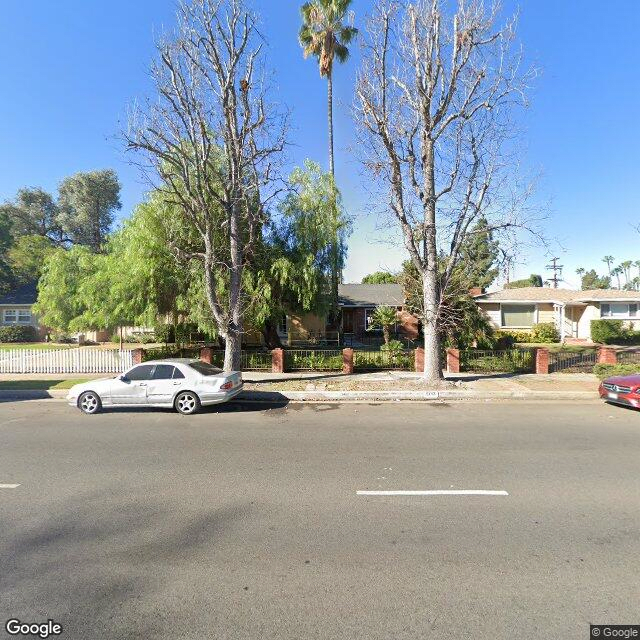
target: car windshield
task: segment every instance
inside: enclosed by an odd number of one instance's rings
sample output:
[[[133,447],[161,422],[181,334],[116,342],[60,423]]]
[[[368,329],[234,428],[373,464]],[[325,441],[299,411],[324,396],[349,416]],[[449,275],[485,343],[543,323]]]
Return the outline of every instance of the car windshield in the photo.
[[[222,370],[208,363],[204,362],[193,362],[188,365],[199,373],[205,376],[213,376],[221,374]]]

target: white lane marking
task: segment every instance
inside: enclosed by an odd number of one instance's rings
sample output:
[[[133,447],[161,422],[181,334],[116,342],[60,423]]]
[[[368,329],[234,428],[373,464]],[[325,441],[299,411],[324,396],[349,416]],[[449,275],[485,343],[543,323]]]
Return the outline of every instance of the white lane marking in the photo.
[[[495,496],[509,496],[508,492],[503,490],[374,490],[370,491],[366,490],[359,490],[356,495],[375,496],[428,496],[451,495],[472,495]]]
[[[20,484],[0,484],[0,489],[14,489],[20,486]]]

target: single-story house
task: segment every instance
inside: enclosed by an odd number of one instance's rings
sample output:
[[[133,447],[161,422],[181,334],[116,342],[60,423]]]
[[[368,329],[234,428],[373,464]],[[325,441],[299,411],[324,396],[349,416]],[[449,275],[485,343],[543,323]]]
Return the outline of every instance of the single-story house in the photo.
[[[534,324],[555,322],[562,340],[591,341],[591,321],[598,319],[619,319],[624,320],[635,329],[640,329],[640,292],[606,289],[579,291],[575,290],[538,287],[525,287],[498,291],[474,295],[474,299],[487,316],[495,328],[506,330],[530,330]]]
[[[406,310],[402,287],[398,284],[340,284],[338,288],[338,306],[340,310],[340,325],[328,328],[326,319],[313,314],[306,314],[302,316],[287,316],[279,328],[282,339],[290,343],[322,336],[330,340],[340,334],[346,343],[355,342],[370,335],[372,316],[378,306],[388,306],[396,308],[398,317],[394,333],[405,338],[413,340],[417,339],[419,334],[419,321]]]
[[[32,307],[35,303],[37,299],[37,283],[33,282],[22,286],[0,297],[0,326],[18,325],[27,326],[33,326],[36,330],[38,337],[43,338],[46,333],[46,329],[41,327],[36,316],[32,312]]]

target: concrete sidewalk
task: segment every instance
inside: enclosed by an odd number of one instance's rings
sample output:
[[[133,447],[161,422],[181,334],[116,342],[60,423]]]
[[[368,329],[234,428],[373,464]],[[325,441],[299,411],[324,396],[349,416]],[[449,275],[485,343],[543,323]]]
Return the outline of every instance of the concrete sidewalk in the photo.
[[[598,379],[592,374],[513,375],[509,374],[460,374],[448,377],[436,388],[425,384],[419,374],[410,372],[385,371],[350,375],[311,372],[276,374],[268,372],[248,372],[244,373],[245,389],[239,399],[247,401],[280,402],[284,400],[299,401],[408,401],[509,399],[532,400],[597,400]],[[26,380],[50,380],[53,375],[29,376],[2,376],[0,380],[9,384],[13,381],[20,383],[21,389],[0,389],[0,401],[25,399],[66,398],[68,390],[25,389]],[[77,376],[86,379],[92,376]]]

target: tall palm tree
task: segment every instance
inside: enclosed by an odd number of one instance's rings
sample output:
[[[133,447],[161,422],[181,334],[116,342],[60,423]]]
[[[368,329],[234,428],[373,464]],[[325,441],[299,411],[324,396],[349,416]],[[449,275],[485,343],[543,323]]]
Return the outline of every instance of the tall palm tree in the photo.
[[[301,7],[302,23],[299,33],[299,40],[304,52],[305,58],[311,55],[317,58],[321,77],[326,77],[328,82],[329,159],[330,173],[334,178],[333,109],[333,67],[335,58],[343,64],[349,57],[348,45],[352,42],[359,30],[352,26],[352,15],[349,10],[352,0],[310,0]]]
[[[329,145],[329,167],[331,176],[335,179],[333,118],[333,67],[335,59],[343,64],[349,57],[348,47],[359,31],[352,25],[353,15],[349,10],[352,0],[310,0],[301,7],[302,25],[299,32],[299,41],[303,49],[305,58],[311,55],[317,58],[321,77],[326,77],[328,84],[328,123]],[[331,295],[331,324],[336,324],[338,312],[338,290],[341,252],[338,234],[337,201],[334,205],[334,237],[331,250],[332,256]]]
[[[609,255],[603,258],[602,261],[606,263],[608,268],[609,275],[611,278],[612,274],[611,265],[614,261],[614,257]]]
[[[618,288],[619,290],[622,288],[621,285],[620,276],[623,272],[622,266],[618,266],[611,270],[610,274],[616,277],[617,279]]]

